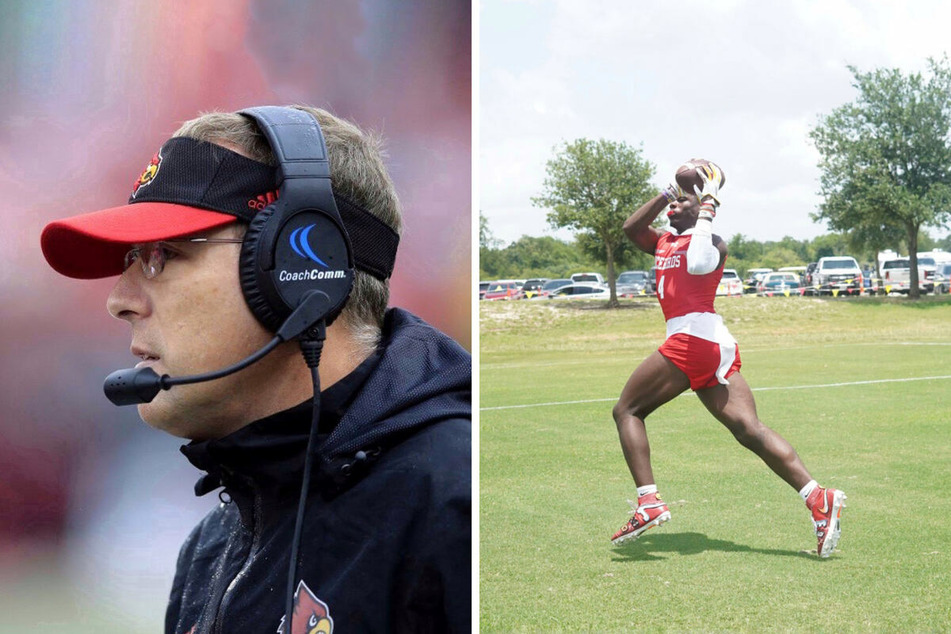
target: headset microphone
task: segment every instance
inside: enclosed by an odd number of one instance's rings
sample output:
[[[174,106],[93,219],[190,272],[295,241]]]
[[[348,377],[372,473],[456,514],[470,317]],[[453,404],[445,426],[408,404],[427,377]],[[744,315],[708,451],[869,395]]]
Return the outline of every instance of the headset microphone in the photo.
[[[290,340],[303,334],[312,327],[331,306],[331,300],[323,291],[310,291],[277,331],[275,337],[265,346],[253,354],[235,364],[213,372],[181,377],[160,376],[150,367],[132,368],[119,370],[112,373],[105,379],[104,388],[105,395],[113,404],[121,406],[151,402],[159,391],[169,389],[174,386],[209,381],[224,377],[242,370],[264,357],[281,343]]]

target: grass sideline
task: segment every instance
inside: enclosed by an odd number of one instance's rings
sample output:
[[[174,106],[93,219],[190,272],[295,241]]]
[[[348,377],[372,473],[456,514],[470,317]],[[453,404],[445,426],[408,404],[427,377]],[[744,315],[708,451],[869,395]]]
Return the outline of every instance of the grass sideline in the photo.
[[[690,394],[674,400],[648,418],[656,477],[673,515],[672,521],[615,550],[608,538],[626,519],[634,487],[624,464],[610,412],[613,402],[633,368],[663,340],[663,317],[653,298],[629,300],[621,310],[603,310],[599,306],[537,301],[481,303],[480,522],[480,621],[482,632],[641,631],[947,631],[951,622],[951,468],[950,380],[951,372],[951,301],[933,297],[918,303],[892,298],[844,299],[745,297],[717,299],[717,308],[739,342],[746,377],[755,391],[760,418],[790,440],[819,481],[849,494],[840,549],[825,561],[815,556],[811,521],[799,497],[729,435]]]

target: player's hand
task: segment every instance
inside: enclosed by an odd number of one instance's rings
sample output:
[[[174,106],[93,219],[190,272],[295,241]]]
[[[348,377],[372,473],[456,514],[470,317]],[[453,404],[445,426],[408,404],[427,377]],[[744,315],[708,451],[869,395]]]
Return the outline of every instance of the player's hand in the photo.
[[[708,163],[710,164],[698,167],[696,171],[702,180],[703,184],[702,188],[694,184],[694,190],[701,203],[711,203],[715,209],[720,205],[719,194],[719,189],[722,176],[719,167],[712,163]]]
[[[684,194],[683,190],[680,186],[675,183],[671,183],[665,189],[660,192],[664,196],[668,203],[671,203]]]

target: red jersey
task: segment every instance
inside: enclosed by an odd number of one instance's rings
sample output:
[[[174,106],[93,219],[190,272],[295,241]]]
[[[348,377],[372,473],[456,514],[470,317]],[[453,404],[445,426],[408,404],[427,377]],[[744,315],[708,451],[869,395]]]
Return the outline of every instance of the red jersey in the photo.
[[[655,247],[655,268],[657,295],[666,320],[692,313],[715,313],[714,304],[717,289],[721,279],[725,262],[712,272],[704,275],[692,275],[687,272],[687,263],[686,252],[692,236],[692,230],[688,230],[679,236],[669,231],[661,235]]]

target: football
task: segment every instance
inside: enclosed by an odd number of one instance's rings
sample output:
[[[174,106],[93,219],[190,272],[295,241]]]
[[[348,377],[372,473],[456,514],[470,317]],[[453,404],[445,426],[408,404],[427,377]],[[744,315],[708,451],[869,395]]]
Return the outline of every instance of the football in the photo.
[[[675,179],[678,185],[686,192],[691,194],[695,193],[694,186],[702,188],[703,182],[696,170],[700,166],[715,164],[711,161],[699,158],[693,158],[681,165],[677,170],[675,175]],[[725,184],[725,174],[721,168],[717,166],[721,174],[720,183],[721,189]]]

